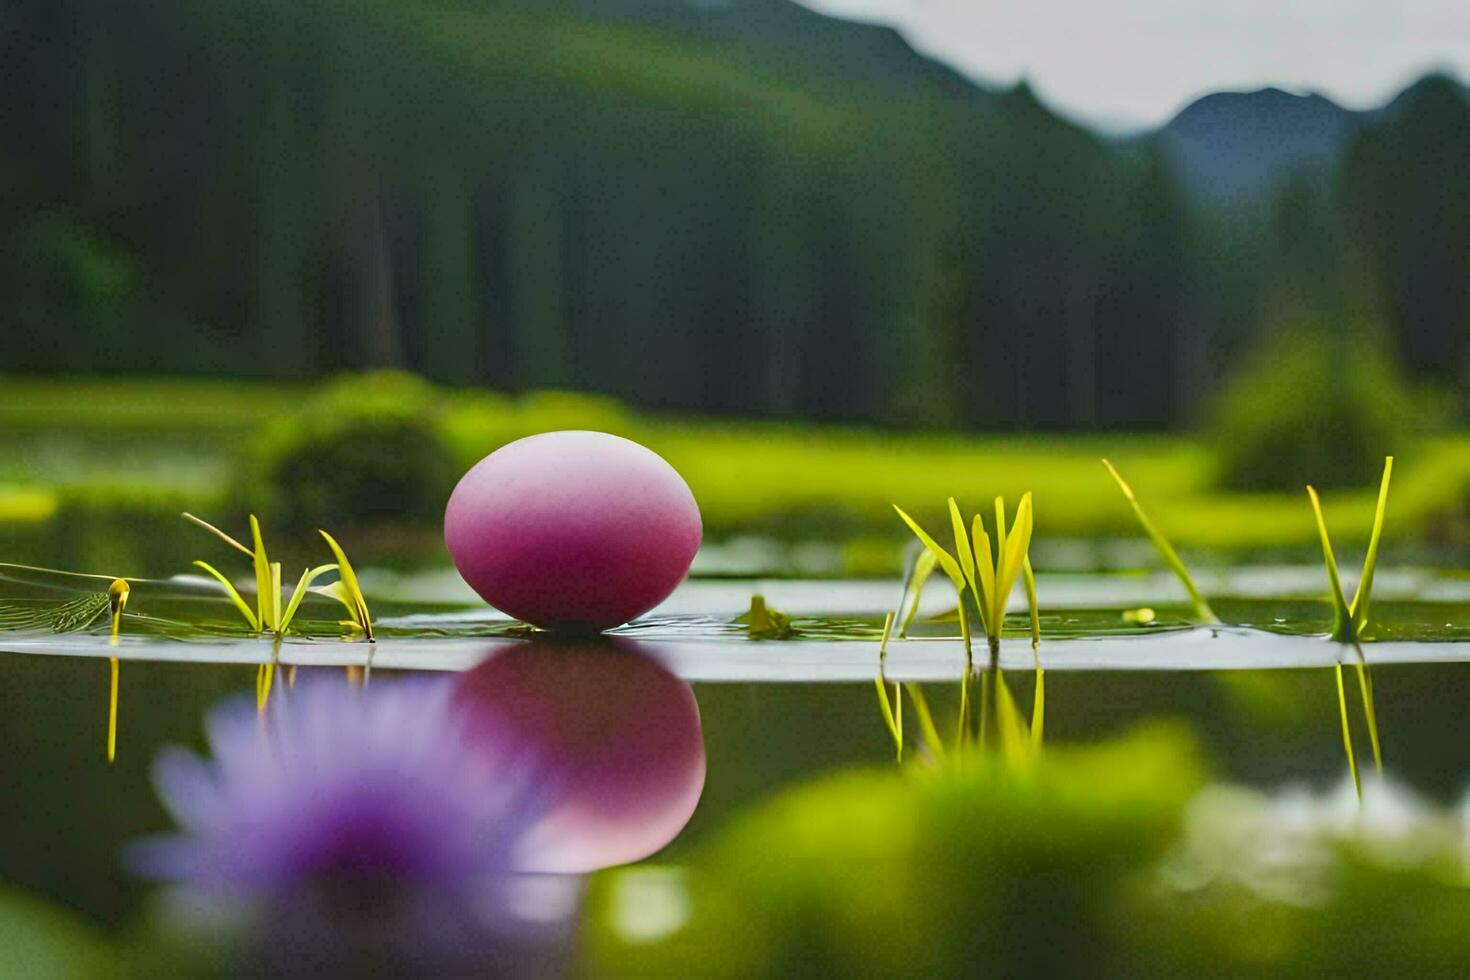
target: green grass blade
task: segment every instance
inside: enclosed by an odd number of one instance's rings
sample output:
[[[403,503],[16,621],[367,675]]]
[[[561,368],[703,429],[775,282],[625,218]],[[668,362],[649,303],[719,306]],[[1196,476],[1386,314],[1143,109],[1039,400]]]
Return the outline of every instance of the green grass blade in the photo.
[[[1385,519],[1386,507],[1394,457],[1387,456],[1385,462],[1370,540],[1361,575],[1352,601],[1349,607],[1353,620],[1353,632],[1355,637],[1362,637],[1368,622],[1368,612],[1380,541]]]
[[[342,625],[349,626],[360,632],[361,628],[358,619],[358,611],[355,600],[341,580],[332,582],[325,586],[314,587],[308,590],[333,599],[341,604],[345,608],[348,618],[341,621]]]
[[[1027,558],[1032,529],[1031,497],[1029,493],[1023,496],[1016,514],[1016,521],[1007,540],[998,575],[994,617],[998,627],[1002,624],[1010,594]]]
[[[992,625],[989,612],[993,605],[993,598],[996,586],[995,579],[995,561],[993,556],[990,537],[984,528],[981,516],[977,514],[973,522],[973,537],[976,547],[977,561],[981,590],[976,596],[976,602],[987,636],[998,636],[1000,623]]]
[[[972,637],[969,624],[969,620],[964,601],[963,592],[960,596],[960,602],[957,610],[967,668],[972,662]]]
[[[1340,641],[1346,641],[1352,638],[1352,616],[1342,590],[1340,575],[1331,544],[1319,497],[1314,487],[1309,485],[1306,489],[1314,512],[1329,579],[1334,616],[1333,638]]]
[[[904,598],[908,603],[899,633],[900,638],[906,637],[911,625],[917,614],[923,588],[938,564],[936,556],[928,548],[924,548],[919,554],[910,575],[909,582],[905,583]]]
[[[895,619],[894,614],[890,612],[886,616],[882,636],[880,643],[880,664],[886,661],[887,651],[887,647],[892,631]]]
[[[279,621],[274,611],[279,599],[278,595],[273,599],[271,591],[271,576],[270,565],[257,518],[252,514],[250,518],[251,537],[254,548],[253,561],[257,593],[257,616],[262,630],[273,626]]]
[[[915,683],[909,683],[902,686],[908,691],[918,717],[920,731],[931,757],[937,762],[943,762],[946,755],[943,744],[940,739],[925,697],[919,685]]]
[[[246,620],[253,632],[260,632],[260,626],[255,614],[230,581],[214,567],[203,561],[194,561],[194,565],[202,569],[216,579],[225,589],[229,597]]]
[[[188,521],[212,534],[227,544],[248,556],[253,557],[253,552],[244,545],[217,527],[185,511],[181,516]]]
[[[271,584],[272,631],[278,634],[282,631],[282,609],[281,605],[282,583],[282,567],[280,562],[274,562],[270,564]]]
[[[933,553],[938,562],[957,589],[962,592],[966,584],[962,570],[957,560],[946,551],[931,537],[908,515],[895,504],[894,509],[927,549]]]
[[[282,616],[279,631],[283,632],[289,628],[300,605],[312,582],[319,576],[328,572],[337,570],[337,564],[327,564],[305,570],[294,589],[292,595]]]
[[[991,636],[998,642],[1003,629],[1007,596],[1000,594],[1004,591],[1005,568],[1007,549],[1007,525],[1003,498],[998,496],[993,501],[995,524],[995,561],[996,569],[994,586],[987,602],[987,620],[995,626]]]
[[[960,511],[954,498],[950,496],[948,503],[957,556],[966,581],[972,593],[978,594],[976,590],[975,560]]]
[[[995,548],[998,565],[1004,560],[1007,544],[1007,529],[1003,497],[994,498],[995,530]]]
[[[336,559],[341,582],[347,594],[352,601],[349,607],[355,613],[354,620],[370,643],[374,639],[371,619],[365,598],[361,590],[355,573],[347,557],[335,539],[327,531],[319,529],[319,533],[323,536]]]
[[[119,578],[113,581],[109,587],[107,594],[107,600],[111,610],[110,645],[117,646],[120,637],[121,620],[127,604],[131,589],[129,583],[124,579]]]
[[[1362,799],[1362,789],[1360,777],[1356,763],[1349,726],[1345,692],[1341,665],[1336,663],[1334,667],[1339,705],[1344,747],[1357,797],[1361,805]]]
[[[1038,651],[1040,638],[1039,613],[1035,576],[1028,554],[1023,561],[1022,569],[1029,614],[1029,621],[1033,651],[1039,670],[1040,664]]]
[[[1195,609],[1196,618],[1206,623],[1219,623],[1220,621],[1196,586],[1186,567],[1170,543],[1148,517],[1131,488],[1118,471],[1106,458],[1101,461],[1110,473],[1133,510],[1138,521],[1167,566],[1181,583],[1190,597]]]

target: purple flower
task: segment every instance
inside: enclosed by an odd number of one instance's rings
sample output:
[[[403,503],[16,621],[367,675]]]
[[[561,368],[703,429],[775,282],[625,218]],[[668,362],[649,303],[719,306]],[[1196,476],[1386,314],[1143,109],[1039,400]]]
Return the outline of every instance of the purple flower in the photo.
[[[356,687],[324,678],[282,692],[262,718],[249,701],[231,702],[209,714],[206,725],[212,761],[178,748],[166,751],[154,766],[158,794],[181,828],[179,835],[139,842],[129,856],[138,872],[178,884],[185,906],[227,909],[257,940],[250,940],[263,966],[324,968],[362,961],[378,967],[494,966],[560,932],[565,917],[527,906],[554,884],[515,874],[511,859],[523,833],[541,815],[546,782],[514,753],[467,738],[460,716],[451,705],[448,679],[413,678]]]

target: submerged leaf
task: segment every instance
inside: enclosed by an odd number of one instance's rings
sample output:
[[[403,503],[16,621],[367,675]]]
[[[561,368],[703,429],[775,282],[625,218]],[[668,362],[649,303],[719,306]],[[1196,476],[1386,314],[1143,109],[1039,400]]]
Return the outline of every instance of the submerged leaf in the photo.
[[[47,629],[59,633],[76,631],[90,627],[109,607],[109,598],[107,594],[98,592],[89,594],[55,605],[49,604],[40,606],[0,603],[0,630],[36,630]]]

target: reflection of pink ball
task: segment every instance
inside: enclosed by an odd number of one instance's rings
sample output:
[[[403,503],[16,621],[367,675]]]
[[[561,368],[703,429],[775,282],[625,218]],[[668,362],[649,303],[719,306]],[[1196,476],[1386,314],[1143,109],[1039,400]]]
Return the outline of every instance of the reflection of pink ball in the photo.
[[[619,625],[649,610],[668,596],[687,573],[702,538],[699,509],[686,483],[664,459],[637,443],[610,434],[584,431],[562,431],[538,434],[507,444],[480,461],[458,482],[445,511],[445,542],[462,577],[488,603],[513,617],[537,626],[604,629]]]
[[[703,790],[705,755],[697,705],[691,689],[656,660],[641,653],[629,642],[545,639],[501,651],[457,678],[455,700],[468,717],[471,732],[498,750],[510,749],[537,778],[537,786],[551,794],[546,815],[530,829],[517,855],[520,870],[544,873],[581,873],[645,858],[668,844],[690,820]]]

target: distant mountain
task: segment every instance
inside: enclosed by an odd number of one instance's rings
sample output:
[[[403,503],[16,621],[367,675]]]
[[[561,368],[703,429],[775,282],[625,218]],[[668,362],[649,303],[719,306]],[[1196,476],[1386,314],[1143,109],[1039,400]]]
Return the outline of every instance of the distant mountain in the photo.
[[[1344,146],[1360,124],[1359,115],[1318,94],[1295,95],[1273,87],[1251,92],[1210,94],[1190,104],[1154,135],[1173,167],[1186,193],[1205,205],[1237,205],[1269,197],[1289,178],[1302,177],[1315,183],[1327,180]]]
[[[1452,77],[1443,74],[1435,73],[1424,76],[1403,90],[1381,108],[1358,114],[1363,120],[1376,123],[1395,120],[1427,100],[1440,101],[1459,107],[1470,100],[1470,89]]]
[[[792,69],[806,76],[823,75],[840,84],[903,86],[913,92],[939,93],[953,99],[981,99],[990,92],[956,69],[916,51],[898,31],[890,27],[837,18],[814,11],[791,0],[530,0],[528,7],[541,12],[559,8],[581,19],[651,27],[725,44],[746,45],[758,51],[762,61],[785,55]]]

